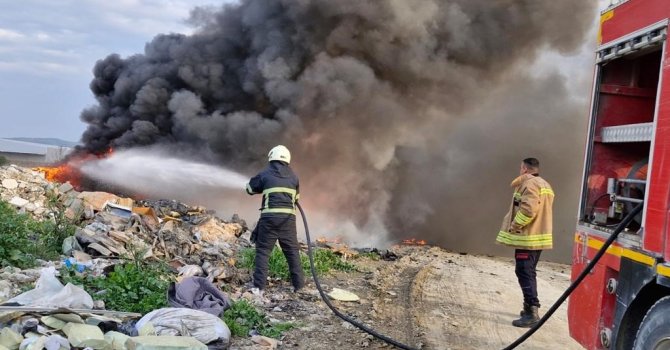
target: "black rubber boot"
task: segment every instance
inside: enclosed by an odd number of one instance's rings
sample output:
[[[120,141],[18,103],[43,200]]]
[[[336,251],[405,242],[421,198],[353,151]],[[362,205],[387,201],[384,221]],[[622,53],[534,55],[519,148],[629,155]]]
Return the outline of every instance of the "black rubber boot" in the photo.
[[[526,303],[523,303],[523,307],[521,311],[520,310],[519,314],[522,318],[526,313],[526,310],[530,308],[530,305]]]
[[[524,305],[523,315],[518,319],[512,322],[513,326],[518,327],[529,328],[535,325],[539,320],[538,307],[536,306]]]

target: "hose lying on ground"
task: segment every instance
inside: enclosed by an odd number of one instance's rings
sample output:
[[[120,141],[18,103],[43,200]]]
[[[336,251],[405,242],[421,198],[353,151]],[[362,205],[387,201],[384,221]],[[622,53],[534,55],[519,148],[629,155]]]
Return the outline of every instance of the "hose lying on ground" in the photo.
[[[630,212],[626,216],[613,232],[583,271],[571,284],[536,324],[525,333],[512,343],[502,350],[510,350],[515,348],[521,344],[541,328],[590,272],[605,253],[609,246],[616,240],[618,236],[642,210],[644,204],[640,203]],[[411,350],[416,349],[383,335],[355,320],[343,314],[333,306],[323,290],[318,279],[314,265],[311,242],[305,213],[299,203],[296,203],[302,218],[306,235],[311,272],[317,289],[321,297],[328,307],[339,317],[349,323],[371,335],[385,342],[402,349]]]
[[[296,203],[301,215],[304,225],[307,243],[310,266],[315,285],[322,299],[333,312],[336,315],[345,321],[373,336],[385,342],[405,350],[416,350],[416,349],[395,340],[379,333],[342,313],[333,306],[323,290],[318,279],[313,259],[312,247],[305,213],[299,203]]]

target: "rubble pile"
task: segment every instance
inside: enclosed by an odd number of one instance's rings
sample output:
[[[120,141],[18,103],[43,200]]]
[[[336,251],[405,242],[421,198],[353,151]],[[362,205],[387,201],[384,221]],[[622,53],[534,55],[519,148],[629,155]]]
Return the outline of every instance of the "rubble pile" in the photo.
[[[246,223],[236,216],[229,222],[217,218],[212,211],[169,200],[148,200],[138,201],[103,192],[78,192],[70,183],[60,184],[49,183],[41,172],[13,166],[0,167],[0,198],[37,220],[53,220],[60,213],[77,226],[74,235],[63,241],[63,261],[43,262],[40,268],[22,270],[14,267],[0,268],[0,313],[0,349],[68,349],[72,348],[117,349],[226,349],[231,333],[219,316],[188,308],[168,308],[156,310],[140,319],[143,315],[103,310],[104,304],[77,286],[69,284],[63,286],[56,277],[56,270],[64,266],[96,276],[102,276],[114,265],[134,259],[167,262],[177,275],[177,283],[195,275],[219,285],[226,283],[241,286],[248,278],[248,272],[238,273],[235,264],[239,249],[250,246],[249,240],[239,237],[247,231]],[[19,293],[34,284],[35,288],[21,294]]]
[[[43,173],[36,171],[12,165],[13,166],[0,167],[0,199],[7,202],[16,207],[21,211],[30,213],[33,217],[38,218],[48,217],[49,214],[47,194],[55,190],[56,186],[46,180]]]
[[[221,317],[230,304],[226,291],[233,300],[245,299],[272,314],[269,321],[295,320],[295,316],[309,317],[319,310],[313,302],[318,300],[318,293],[310,288],[298,297],[308,304],[295,300],[290,288],[284,290],[280,281],[271,280],[266,294],[259,294],[244,285],[251,280],[247,268],[239,269],[235,266],[241,250],[252,246],[248,225],[235,214],[230,220],[222,220],[204,207],[192,206],[172,200],[137,200],[104,192],[77,191],[70,183],[58,184],[47,181],[42,172],[13,166],[0,167],[0,199],[37,220],[56,220],[63,217],[76,226],[73,235],[63,239],[61,261],[38,261],[39,267],[23,270],[10,266],[0,269],[0,350],[11,349],[29,350],[46,349],[228,349],[232,333]],[[57,277],[64,266],[79,277],[106,278],[114,268],[131,261],[166,262],[174,274],[167,295],[169,307],[155,309],[145,315],[105,309],[105,304],[95,290],[91,295],[81,287],[68,283],[64,286]],[[365,253],[377,253],[384,260],[396,260],[392,252],[353,250],[338,242],[318,241],[316,245],[330,250],[346,259]],[[274,349],[282,342],[250,332],[240,349]],[[341,302],[359,301],[358,296],[333,287],[330,297]]]
[[[58,185],[48,182],[41,172],[12,165],[0,168],[0,198],[14,206],[21,212],[28,213],[37,219],[48,219],[54,216],[57,210],[64,210],[65,217],[79,225],[74,237],[65,240],[63,247],[64,256],[75,258],[76,263],[89,265],[96,258],[112,259],[142,252],[143,258],[169,261],[170,265],[180,271],[180,277],[197,276],[207,276],[211,281],[220,280],[230,282],[235,275],[234,266],[236,253],[241,246],[237,238],[247,230],[246,223],[235,215],[230,223],[213,216],[213,212],[201,207],[193,207],[171,200],[137,201],[103,192],[78,192],[68,183]],[[57,198],[57,208],[49,208],[49,195]],[[0,294],[3,287],[0,283]]]

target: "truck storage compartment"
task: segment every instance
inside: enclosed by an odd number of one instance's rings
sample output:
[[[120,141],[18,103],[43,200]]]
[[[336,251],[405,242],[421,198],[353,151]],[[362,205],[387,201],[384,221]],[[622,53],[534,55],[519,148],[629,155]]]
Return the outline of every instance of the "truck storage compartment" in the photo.
[[[598,72],[595,101],[589,138],[589,145],[585,181],[580,215],[582,223],[606,231],[619,223],[624,216],[636,205],[644,201],[651,142],[654,134],[654,119],[662,53],[661,46],[653,46],[614,59],[601,61]],[[635,232],[642,224],[642,214],[628,228]]]

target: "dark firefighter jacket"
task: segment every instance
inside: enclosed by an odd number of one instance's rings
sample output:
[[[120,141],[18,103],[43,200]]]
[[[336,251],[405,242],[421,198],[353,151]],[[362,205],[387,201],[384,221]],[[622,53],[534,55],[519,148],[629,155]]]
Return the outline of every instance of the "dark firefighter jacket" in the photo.
[[[295,215],[295,204],[299,197],[299,180],[288,164],[280,161],[271,161],[268,166],[250,180],[246,187],[247,193],[251,195],[256,194],[262,194],[261,217],[268,216],[284,215],[286,214]]]

